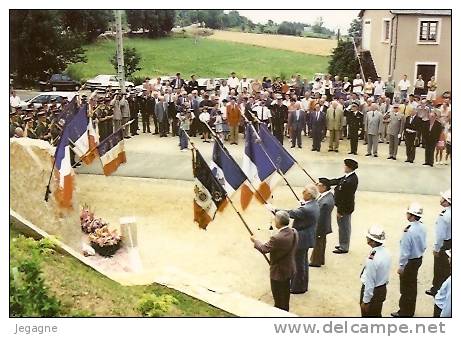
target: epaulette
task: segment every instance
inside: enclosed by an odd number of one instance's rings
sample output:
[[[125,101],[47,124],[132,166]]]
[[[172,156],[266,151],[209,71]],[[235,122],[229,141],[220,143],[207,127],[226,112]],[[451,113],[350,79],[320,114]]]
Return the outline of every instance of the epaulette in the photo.
[[[377,252],[373,250],[370,254],[368,258],[372,260],[373,260],[376,253]]]
[[[410,227],[412,226],[410,225],[408,225],[404,230],[404,232],[407,232]]]
[[[443,215],[446,211],[446,209],[443,209],[440,214],[441,215]]]

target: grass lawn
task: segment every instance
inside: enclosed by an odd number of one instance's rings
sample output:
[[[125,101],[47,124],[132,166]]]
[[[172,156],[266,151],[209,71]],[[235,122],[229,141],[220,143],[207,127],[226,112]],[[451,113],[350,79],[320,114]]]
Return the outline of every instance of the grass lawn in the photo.
[[[172,289],[156,284],[145,286],[123,286],[88,267],[84,265],[72,257],[53,251],[53,254],[44,254],[41,265],[45,284],[61,303],[61,316],[121,316],[125,317],[142,316],[136,309],[137,304],[143,294],[154,293],[158,295],[168,294],[173,296],[178,300],[178,304],[172,305],[166,316],[215,316],[224,317],[231,316],[230,314],[196,299]],[[21,259],[27,258],[30,254],[27,242],[28,239],[12,230],[10,237],[11,250],[15,254],[10,254],[11,264]]]
[[[250,78],[259,78],[284,74],[287,79],[294,73],[299,73],[310,80],[316,72],[323,72],[327,70],[329,57],[321,56],[242,44],[238,43],[200,38],[196,45],[193,38],[166,38],[162,39],[124,38],[124,46],[136,48],[142,57],[141,65],[142,69],[133,75],[139,77],[163,75],[172,75],[180,71],[187,80],[192,72],[199,77],[228,77],[231,71],[235,71],[239,78],[245,75]],[[115,42],[107,40],[86,46],[88,62],[69,65],[68,70],[73,77],[80,80],[85,80],[99,74],[113,74],[115,70],[109,61],[116,49]]]

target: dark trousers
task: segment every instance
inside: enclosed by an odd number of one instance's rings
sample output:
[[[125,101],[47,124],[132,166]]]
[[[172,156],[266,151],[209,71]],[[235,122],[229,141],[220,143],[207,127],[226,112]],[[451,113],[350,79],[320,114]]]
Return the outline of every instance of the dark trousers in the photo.
[[[154,130],[154,134],[158,134],[159,132],[159,122],[156,115],[155,114],[154,112],[153,116]]]
[[[374,288],[373,296],[370,301],[368,309],[365,313],[361,308],[361,317],[382,317],[382,310],[383,302],[385,301],[387,293],[387,285],[383,285]],[[360,304],[364,303],[363,302],[364,289],[364,285],[362,285],[360,295]]]
[[[169,124],[167,119],[166,119],[159,121],[159,130],[160,136],[166,136],[166,135],[168,132],[169,128]]]
[[[435,164],[434,163],[434,154],[436,145],[434,144],[426,144],[425,147],[425,163],[431,165]]]
[[[323,136],[323,130],[318,127],[314,127],[312,131],[313,144],[312,148],[315,150],[316,150],[320,151],[321,147],[321,143]]]
[[[290,279],[282,280],[282,281],[270,279],[271,287],[271,289],[274,300],[274,306],[280,309],[287,311],[289,311],[290,289]]]
[[[177,118],[173,118],[171,121],[171,130],[172,136],[178,136],[179,134],[179,129],[178,120]]]
[[[150,133],[150,126],[149,115],[146,113],[142,113],[142,127],[143,133],[148,132]]]
[[[422,257],[415,259],[410,259],[405,267],[403,272],[400,276],[400,290],[401,296],[399,302],[399,315],[402,317],[413,317],[415,312],[417,293],[417,281],[418,271],[422,263]]]
[[[131,135],[132,135],[136,134],[139,128],[138,123],[138,117],[136,114],[134,117],[134,115],[130,117],[130,120],[134,120],[130,125],[130,131]]]
[[[415,144],[416,133],[412,133],[406,132],[405,135],[405,139],[406,151],[407,159],[408,161],[413,162],[415,158],[416,149]]]
[[[322,235],[320,236],[316,236],[315,243],[311,256],[310,260],[311,264],[316,265],[324,265],[325,263],[325,259],[326,239],[326,235]]]
[[[291,292],[298,294],[307,292],[308,288],[308,274],[309,270],[307,261],[308,249],[297,249],[295,256],[296,270],[294,275],[291,281]]]
[[[356,130],[349,130],[350,144],[352,154],[353,153],[357,153],[358,141],[359,137],[358,136],[358,131]]]
[[[280,129],[274,129],[273,134],[279,142],[283,145],[283,141],[284,137],[283,132],[283,127]]]
[[[301,134],[302,130],[302,126],[297,126],[295,129],[294,127],[292,133],[291,138],[292,146],[296,146],[296,143],[300,148],[302,145]]]
[[[438,318],[440,317],[442,310],[442,309],[438,307],[438,306],[434,304],[434,308],[433,317]]]
[[[430,288],[431,293],[436,294],[445,280],[447,279],[450,274],[450,266],[448,257],[446,254],[445,249],[441,249],[438,256],[434,256],[434,272],[432,284],[431,290]],[[450,244],[451,246],[451,240],[449,240]]]

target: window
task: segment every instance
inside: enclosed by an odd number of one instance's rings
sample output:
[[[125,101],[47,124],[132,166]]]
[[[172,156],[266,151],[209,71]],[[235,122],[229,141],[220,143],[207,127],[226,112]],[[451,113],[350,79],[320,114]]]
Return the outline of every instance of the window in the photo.
[[[420,43],[435,44],[439,44],[440,30],[441,23],[440,19],[419,19],[418,36],[418,42]]]
[[[389,42],[390,38],[391,30],[391,23],[390,19],[383,19],[383,23],[382,38],[382,42]]]

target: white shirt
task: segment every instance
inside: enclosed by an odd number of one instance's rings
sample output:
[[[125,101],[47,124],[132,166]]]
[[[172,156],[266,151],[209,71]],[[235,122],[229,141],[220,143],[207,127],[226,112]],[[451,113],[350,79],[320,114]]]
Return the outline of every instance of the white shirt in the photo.
[[[19,106],[21,101],[19,96],[15,95],[17,96],[10,96],[10,103],[11,107],[17,107]]]
[[[231,88],[237,88],[239,85],[239,79],[236,77],[232,78],[234,77],[229,77],[229,79],[227,81],[228,86]]]
[[[309,108],[311,99],[309,98],[303,98],[301,101],[301,109],[305,111],[309,111]]]
[[[239,86],[239,91],[242,92],[243,90],[243,88],[245,88],[249,89],[250,83],[248,80],[241,80]]]
[[[398,85],[400,90],[408,90],[408,89],[411,85],[409,80],[402,80],[404,79],[400,80],[399,84]]]
[[[319,195],[317,199],[318,200],[322,199],[324,197],[330,193],[332,193],[331,190],[328,190],[324,192]]]
[[[252,110],[256,112],[256,114],[259,120],[264,121],[268,120],[271,116],[271,112],[270,111],[266,106],[257,105],[252,107]]]
[[[363,84],[364,84],[362,79],[357,79],[357,78],[353,80],[353,92],[356,93],[361,93],[363,88]],[[354,86],[357,85],[359,86]]]
[[[227,99],[227,98],[229,95],[230,90],[229,85],[225,85],[227,86],[221,86],[219,90],[220,91],[220,95],[219,98],[221,102],[223,99]]]
[[[210,121],[210,114],[207,112],[202,112],[199,116],[199,120],[204,123],[206,123]]]
[[[385,95],[384,94],[384,89],[385,85],[384,81],[379,81],[381,82],[375,81],[374,84],[374,95],[379,96]]]

